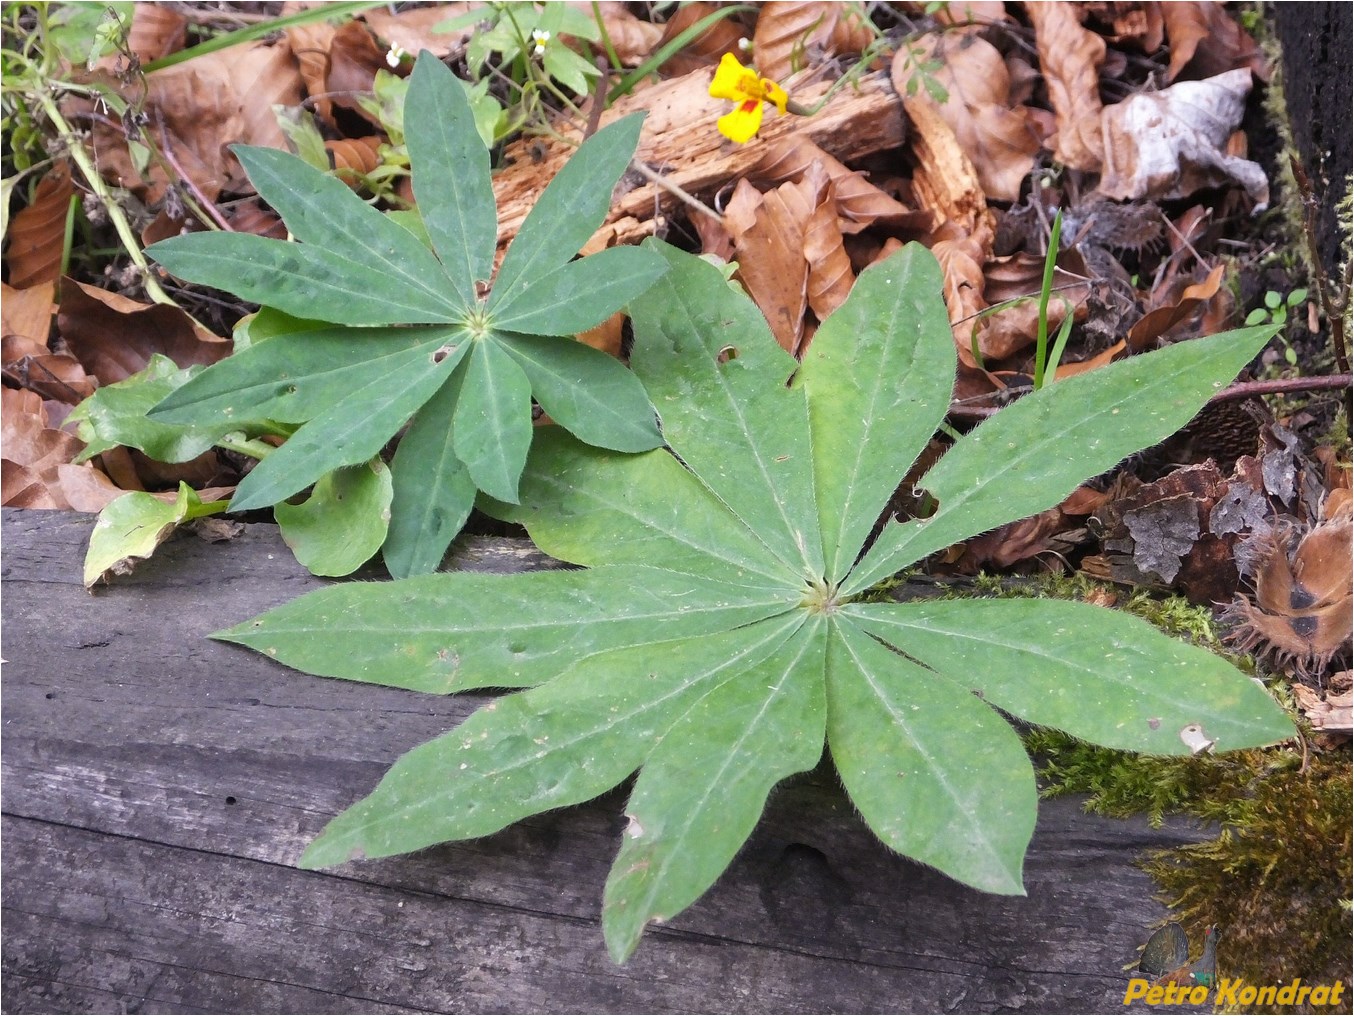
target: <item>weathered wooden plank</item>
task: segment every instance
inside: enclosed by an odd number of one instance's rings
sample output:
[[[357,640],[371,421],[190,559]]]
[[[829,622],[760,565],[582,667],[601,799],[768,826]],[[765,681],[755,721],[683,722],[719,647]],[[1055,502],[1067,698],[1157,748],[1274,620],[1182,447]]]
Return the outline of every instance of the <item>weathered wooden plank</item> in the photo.
[[[601,885],[619,840],[623,792],[519,824],[491,838],[321,873],[297,871],[294,860],[328,819],[368,791],[397,754],[459,722],[482,697],[436,697],[308,677],[202,636],[322,584],[297,566],[270,526],[252,526],[240,540],[211,546],[190,538],[171,543],[134,575],[92,596],[80,586],[80,564],[90,516],[4,512],[4,755],[4,1011],[316,1012],[489,1011],[631,1012],[654,1011],[1122,1011],[1123,971],[1162,910],[1132,859],[1141,850],[1198,838],[1181,824],[1159,830],[1084,816],[1075,801],[1045,802],[1026,867],[1027,898],[990,898],[890,854],[863,828],[826,769],[780,788],[746,850],[708,896],[647,938],[626,968],[609,964],[598,927]],[[461,551],[461,563],[494,569],[539,566],[543,560],[524,544],[479,539]]]

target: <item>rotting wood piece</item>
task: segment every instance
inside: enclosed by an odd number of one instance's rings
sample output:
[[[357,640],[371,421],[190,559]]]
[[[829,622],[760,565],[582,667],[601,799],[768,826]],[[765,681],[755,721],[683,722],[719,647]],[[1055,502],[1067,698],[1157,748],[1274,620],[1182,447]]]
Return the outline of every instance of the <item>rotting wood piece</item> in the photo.
[[[328,583],[301,570],[271,526],[252,526],[236,541],[211,545],[186,536],[164,546],[134,574],[91,596],[81,586],[81,562],[93,516],[5,510],[3,759],[3,1011],[320,1012],[475,1011],[708,1012],[1124,1011],[1125,966],[1165,912],[1133,860],[1142,851],[1201,839],[1186,823],[1118,822],[1082,814],[1078,800],[1045,801],[1025,867],[1026,899],[984,895],[888,852],[859,821],[827,767],[779,787],[746,848],[709,894],[671,922],[651,930],[626,968],[607,960],[598,920],[602,885],[623,831],[624,787],[585,805],[534,817],[491,837],[324,872],[296,870],[301,849],[333,815],[369,791],[398,754],[458,723],[487,696],[439,697],[302,675],[205,634]],[[495,571],[549,564],[524,541],[464,540],[454,560]]]
[[[708,200],[715,189],[749,174],[773,142],[793,134],[804,134],[843,163],[902,146],[904,136],[903,107],[885,71],[864,75],[857,86],[843,87],[822,110],[812,117],[767,115],[758,138],[745,145],[734,145],[717,132],[715,121],[729,108],[727,101],[708,97],[711,72],[706,69],[658,84],[621,99],[601,116],[602,127],[638,109],[647,112],[635,159],[644,162],[686,192]],[[505,169],[493,178],[499,210],[499,252],[511,241],[544,187],[575,149],[567,143],[543,137],[515,141],[504,150]],[[635,243],[654,232],[680,202],[669,191],[641,180],[633,172],[622,179],[621,186],[634,185],[615,201],[606,221],[582,250],[589,254],[616,244]],[[791,94],[802,104],[810,107],[831,85],[826,81]],[[562,136],[581,141],[581,129],[559,125]]]

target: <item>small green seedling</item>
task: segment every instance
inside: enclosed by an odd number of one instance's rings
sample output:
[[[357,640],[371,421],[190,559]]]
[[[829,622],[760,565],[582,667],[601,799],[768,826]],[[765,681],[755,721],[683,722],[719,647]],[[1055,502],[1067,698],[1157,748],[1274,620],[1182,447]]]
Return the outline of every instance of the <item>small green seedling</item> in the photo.
[[[164,240],[148,249],[170,272],[265,305],[245,349],[192,377],[148,411],[150,422],[201,429],[281,427],[294,433],[245,477],[230,504],[232,512],[277,505],[336,471],[368,462],[409,422],[388,472],[393,501],[374,489],[361,501],[382,514],[383,559],[394,576],[433,571],[471,510],[477,489],[514,503],[532,435],[532,400],[581,440],[608,449],[635,453],[662,444],[652,408],[639,381],[615,359],[574,340],[648,288],[667,266],[657,253],[626,246],[571,260],[606,215],[615,183],[628,165],[639,135],[640,115],[620,119],[587,140],[540,196],[494,276],[493,268],[498,227],[488,159],[464,88],[448,69],[425,51],[415,64],[403,116],[419,214],[416,220],[390,218],[368,206],[341,182],[283,151],[246,147],[236,149],[259,193],[280,213],[299,244],[242,234],[200,233]],[[336,496],[360,476],[366,485],[383,482],[376,467],[316,489]],[[312,534],[318,519],[304,514]]]
[[[1290,311],[1294,310],[1307,300],[1308,292],[1304,287],[1290,292],[1286,298],[1276,291],[1266,291],[1264,298],[1264,306],[1256,308],[1249,313],[1246,319],[1246,325],[1251,326],[1267,323],[1276,327],[1280,338],[1284,345],[1284,356],[1289,365],[1297,365],[1297,353],[1287,340],[1287,330]]]
[[[1106,746],[1165,755],[1190,755],[1200,730],[1222,751],[1290,738],[1294,726],[1261,686],[1209,652],[1170,638],[1131,616],[1083,603],[1024,599],[892,602],[866,594],[876,582],[956,542],[1059,503],[1078,483],[1181,428],[1274,334],[1269,326],[1185,342],[1050,385],[1012,404],[962,438],[920,481],[939,506],[929,518],[891,522],[867,551],[871,527],[949,409],[956,365],[939,264],[916,243],[862,273],[849,297],[820,327],[802,365],[778,347],[758,309],[705,260],[647,241],[670,270],[631,309],[636,339],[631,361],[659,412],[669,447],[628,456],[588,446],[556,428],[537,434],[516,505],[482,501],[493,514],[523,523],[543,551],[585,569],[506,575],[440,573],[389,584],[342,584],[312,593],[217,635],[313,673],[442,694],[477,688],[521,688],[401,758],[371,795],[333,820],[300,860],[313,869],[411,851],[444,841],[486,836],[524,817],[591,799],[638,772],[616,861],[606,885],[602,921],[611,956],[623,962],[649,922],[670,921],[710,887],[749,836],[775,783],[818,765],[825,742],[853,804],[886,845],[984,891],[1021,895],[1023,858],[1036,820],[1037,791],[1030,761],[1002,712]]]

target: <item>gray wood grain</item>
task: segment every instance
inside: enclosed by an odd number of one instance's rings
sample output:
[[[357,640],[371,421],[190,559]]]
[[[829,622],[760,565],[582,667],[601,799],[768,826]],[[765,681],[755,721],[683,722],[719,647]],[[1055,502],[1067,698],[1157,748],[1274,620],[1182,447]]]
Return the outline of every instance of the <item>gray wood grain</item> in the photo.
[[[1181,823],[1158,828],[1085,816],[1075,800],[1044,802],[1026,866],[1027,898],[988,897],[890,853],[861,824],[828,767],[779,787],[747,848],[709,894],[667,925],[653,929],[626,967],[609,963],[598,924],[602,883],[619,842],[625,787],[586,805],[536,817],[492,837],[319,873],[294,868],[303,847],[332,816],[367,793],[398,754],[456,724],[485,699],[481,696],[439,697],[309,677],[203,636],[323,584],[296,565],[272,526],[252,526],[228,544],[178,538],[131,575],[92,595],[81,587],[80,566],[92,516],[4,511],[3,884],[3,1009],[7,1012],[1123,1012],[1124,967],[1164,912],[1133,860],[1142,850],[1196,840],[1204,834]],[[550,565],[524,542],[479,538],[457,551],[460,566],[502,571]]]

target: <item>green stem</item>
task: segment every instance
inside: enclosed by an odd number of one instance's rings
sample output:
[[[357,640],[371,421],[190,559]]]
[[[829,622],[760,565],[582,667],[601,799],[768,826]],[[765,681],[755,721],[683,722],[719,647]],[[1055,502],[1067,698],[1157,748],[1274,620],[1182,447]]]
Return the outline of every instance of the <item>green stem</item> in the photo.
[[[147,294],[156,303],[175,307],[179,306],[162,289],[142,251],[139,240],[120,205],[113,198],[89,154],[74,136],[73,130],[65,120],[52,97],[45,90],[35,95],[63,139],[68,141],[68,151],[80,170],[92,192],[100,199],[126,251],[140,271]]]
[[[263,441],[256,439],[247,439],[234,435],[225,435],[215,442],[218,447],[261,460],[277,449]]]

